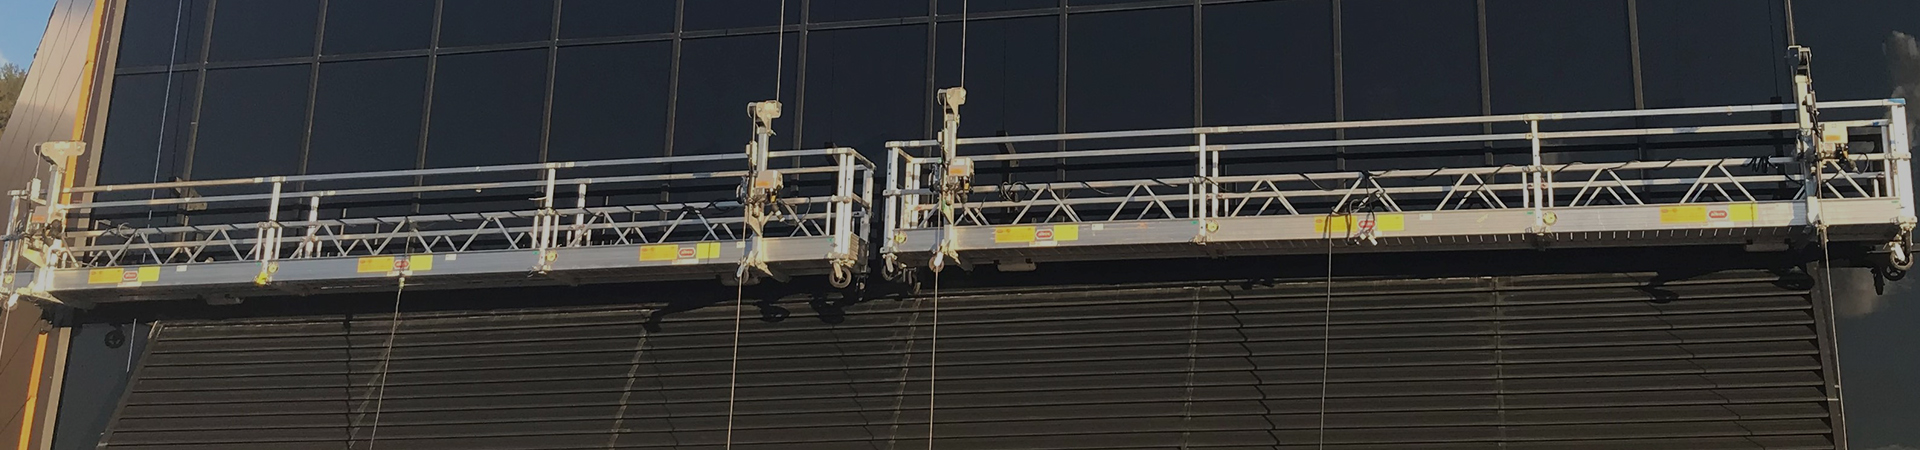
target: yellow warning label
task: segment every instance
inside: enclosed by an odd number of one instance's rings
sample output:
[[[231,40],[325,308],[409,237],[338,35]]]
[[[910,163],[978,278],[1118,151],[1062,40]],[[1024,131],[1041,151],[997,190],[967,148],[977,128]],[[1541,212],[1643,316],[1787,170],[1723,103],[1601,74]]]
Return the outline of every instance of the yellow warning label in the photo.
[[[720,244],[716,242],[711,242],[709,243],[701,243],[697,244],[697,253],[696,258],[701,259],[719,258]]]
[[[158,281],[160,274],[160,266],[148,266],[146,267],[141,267],[137,269],[137,282],[151,282]]]
[[[116,284],[122,282],[123,270],[115,268],[109,269],[96,269],[88,271],[88,284]]]
[[[1708,216],[1706,207],[1702,206],[1674,206],[1660,208],[1660,221],[1663,223],[1701,223],[1706,221]]]
[[[429,254],[427,255],[415,255],[408,257],[408,269],[412,271],[427,271],[432,270],[434,263],[434,255]]]
[[[1315,233],[1341,233],[1370,230],[1379,231],[1403,231],[1405,227],[1404,215],[1396,214],[1379,214],[1377,215],[1348,215],[1332,216],[1330,224],[1328,216],[1316,217],[1314,227]]]
[[[1728,218],[1725,220],[1740,222],[1750,222],[1755,220],[1757,215],[1756,210],[1757,205],[1752,203],[1741,203],[1727,206],[1727,212]]]
[[[1032,226],[1013,226],[1011,227],[1000,227],[994,229],[994,241],[997,243],[1025,243],[1035,241],[1036,229]]]
[[[679,245],[648,245],[641,247],[639,257],[640,261],[669,261],[678,258],[679,250]]]
[[[1078,240],[1079,225],[1057,225],[1052,228],[1053,234],[1053,239],[1057,241],[1074,241]]]
[[[393,271],[394,258],[389,256],[377,256],[375,257],[366,257],[358,258],[356,272],[359,273],[383,273]]]

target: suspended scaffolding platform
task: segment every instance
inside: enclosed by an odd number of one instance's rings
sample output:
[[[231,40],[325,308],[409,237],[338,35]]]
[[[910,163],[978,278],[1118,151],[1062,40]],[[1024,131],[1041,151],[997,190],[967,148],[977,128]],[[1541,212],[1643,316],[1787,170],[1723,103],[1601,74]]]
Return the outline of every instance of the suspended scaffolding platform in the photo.
[[[863,270],[874,165],[850,148],[766,152],[764,139],[756,139],[747,153],[114,185],[61,188],[62,165],[52,164],[46,182],[14,193],[7,252],[13,294],[77,305],[113,301],[200,298],[215,302],[258,296],[392,289],[402,275],[409,287],[460,287],[713,279],[732,281],[830,274],[838,285]],[[51,163],[64,160],[62,150],[42,148]],[[15,270],[15,260],[33,265]]]
[[[891,271],[948,265],[999,264],[1003,270],[1021,270],[1043,262],[1354,252],[1413,252],[1446,250],[1742,244],[1757,249],[1785,249],[1791,243],[1846,241],[1880,244],[1898,267],[1907,265],[1916,208],[1904,101],[1896,100],[1814,103],[1810,87],[1799,104],[1511,115],[960,138],[955,137],[964,90],[942,91],[948,124],[937,140],[888,142],[884,256]],[[1390,151],[1399,167],[1298,172],[1300,155],[1356,157],[1349,166],[1375,162],[1358,157]],[[1459,161],[1462,146],[1473,150],[1478,166],[1438,166]],[[1717,157],[1697,159],[1676,157],[1689,152]],[[1816,121],[1819,114],[1852,120]],[[1175,145],[1128,146],[1146,142]]]

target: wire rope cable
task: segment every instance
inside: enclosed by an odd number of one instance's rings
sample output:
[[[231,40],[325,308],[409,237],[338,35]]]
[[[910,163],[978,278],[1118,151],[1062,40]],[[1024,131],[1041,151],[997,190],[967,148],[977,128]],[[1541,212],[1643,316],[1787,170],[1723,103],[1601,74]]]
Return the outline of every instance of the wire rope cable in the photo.
[[[1333,276],[1335,243],[1332,235],[1333,221],[1340,217],[1339,204],[1336,209],[1329,213],[1322,228],[1323,235],[1326,245],[1326,269],[1323,282],[1325,291],[1322,328],[1323,330],[1321,372],[1319,391],[1318,423],[1316,436],[1318,448],[1324,450],[1326,441],[1325,436],[1326,431],[1327,405],[1330,371],[1330,355],[1331,317],[1333,297]],[[1352,216],[1348,214],[1349,221]]]
[[[398,281],[398,286],[395,292],[393,308],[390,320],[390,327],[383,354],[377,381],[375,408],[369,438],[368,449],[373,450],[377,442],[377,438],[384,399],[384,394],[387,384],[393,352],[397,335],[397,329],[401,320],[401,301],[403,292],[406,285],[406,275],[401,275]]]
[[[1841,382],[1839,345],[1837,328],[1839,324],[1838,320],[1833,320],[1836,314],[1836,299],[1834,291],[1836,287],[1834,283],[1832,261],[1827,231],[1825,226],[1821,225],[1818,230],[1821,243],[1822,255],[1821,269],[1825,280],[1824,289],[1827,303],[1826,308],[1829,324],[1827,330],[1829,343],[1835,350],[1833,354],[1833,366],[1835,383],[1829,396],[1829,402],[1834,405],[1840,423],[1845,423],[1845,410],[1843,402],[1838,401]]]
[[[928,406],[928,450],[933,450],[935,441],[935,410],[937,371],[939,308],[940,293],[939,289],[940,273],[936,271],[933,278],[933,287],[931,305],[930,347],[929,356],[929,368],[928,375],[929,379]]]
[[[736,401],[736,391],[738,375],[739,349],[742,320],[742,312],[744,308],[744,278],[736,282],[736,299],[733,323],[732,342],[726,418],[725,449],[731,449],[733,436]]]
[[[158,183],[161,164],[167,133],[167,119],[170,114],[174,73],[177,62],[182,17],[186,0],[181,0],[176,8],[176,14],[174,19],[173,34],[170,44],[169,59],[163,90],[163,97],[159,124],[155,142],[154,160],[149,183]],[[151,222],[154,215],[154,208],[148,208],[146,212],[146,225],[151,226]],[[156,199],[158,194],[158,190],[149,188],[149,201]]]

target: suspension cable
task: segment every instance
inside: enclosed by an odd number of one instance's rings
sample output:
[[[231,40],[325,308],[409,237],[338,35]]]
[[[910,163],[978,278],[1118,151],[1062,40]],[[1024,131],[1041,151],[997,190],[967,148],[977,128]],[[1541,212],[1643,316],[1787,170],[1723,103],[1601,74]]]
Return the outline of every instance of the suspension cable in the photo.
[[[739,349],[742,319],[742,312],[744,308],[744,287],[745,281],[744,277],[736,282],[737,292],[733,325],[732,344],[728,392],[725,440],[725,449],[731,449],[733,434],[739,359]]]
[[[402,294],[406,285],[406,277],[403,273],[398,280],[398,286],[395,292],[393,310],[390,319],[390,329],[383,354],[377,381],[375,410],[369,440],[368,450],[372,450],[376,444],[387,381],[390,370],[391,360],[397,334],[397,329],[401,320],[400,311]]]
[[[150,183],[157,183],[160,170],[163,151],[167,133],[167,122],[172,94],[174,68],[177,62],[181,25],[181,19],[183,15],[185,0],[181,0],[176,7],[176,13],[173,29],[173,36],[170,44],[169,59],[163,91],[163,101],[161,106],[160,123],[156,137],[154,159]],[[155,212],[153,208],[148,208],[146,216],[147,226],[151,226],[151,221]],[[149,189],[149,201],[156,199],[159,190]]]
[[[1330,355],[1331,317],[1333,297],[1333,267],[1335,245],[1332,233],[1333,221],[1340,216],[1340,205],[1336,205],[1335,210],[1329,213],[1322,228],[1323,238],[1326,243],[1326,270],[1324,278],[1325,299],[1323,313],[1323,339],[1321,377],[1319,391],[1319,401],[1317,439],[1319,449],[1324,450],[1326,441],[1325,437],[1329,380],[1330,376]],[[1341,220],[1350,220],[1352,214],[1349,210],[1347,218]]]
[[[969,0],[962,0],[961,23],[960,76],[960,86],[966,86],[966,72],[968,43]]]
[[[779,15],[776,28],[776,69],[774,75],[775,94],[773,99],[776,103],[780,101],[783,87],[785,19],[785,13],[787,6],[787,0],[780,0]]]
[[[1829,234],[1823,223],[1818,229],[1822,252],[1822,269],[1825,280],[1825,288],[1827,300],[1826,310],[1829,317],[1829,325],[1827,329],[1829,343],[1835,350],[1833,354],[1833,366],[1836,392],[1830,396],[1829,402],[1834,404],[1838,418],[1843,424],[1845,417],[1844,403],[1837,401],[1841,376],[1840,371],[1838,332],[1837,328],[1840,323],[1837,319],[1835,291],[1836,286],[1833,280],[1833,270],[1828,238]]]
[[[936,271],[933,278],[933,294],[931,304],[931,318],[929,367],[928,420],[928,450],[933,450],[935,437],[935,404],[937,373],[938,331],[939,317],[939,287],[940,273]]]

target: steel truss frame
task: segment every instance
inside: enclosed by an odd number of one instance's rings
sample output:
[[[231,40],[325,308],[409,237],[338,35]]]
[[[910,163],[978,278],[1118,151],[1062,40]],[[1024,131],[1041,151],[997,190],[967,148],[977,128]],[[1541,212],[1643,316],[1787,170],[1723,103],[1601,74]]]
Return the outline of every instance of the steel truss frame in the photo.
[[[1802,75],[1803,101],[1793,104],[1485,116],[957,138],[957,107],[938,139],[888,142],[883,255],[890,271],[957,264],[998,263],[1005,269],[1025,269],[1038,262],[1325,252],[1331,244],[1343,251],[1407,252],[1452,249],[1738,244],[1777,249],[1815,233],[1830,240],[1883,243],[1898,266],[1906,264],[1915,214],[1908,122],[1902,99],[1814,103],[1809,82]],[[1499,166],[1303,172],[1264,171],[1246,160],[1321,151],[1438,145],[1525,146],[1524,161]],[[1755,136],[1799,136],[1786,154],[1768,148],[1737,159],[1630,158],[1599,162],[1550,163],[1560,149],[1644,146],[1648,140],[1685,141],[1693,145],[1732,147]],[[1023,161],[1056,169],[1065,177],[1047,181],[972,185],[975,167],[993,164],[1011,170]],[[1336,131],[1396,136],[1292,141],[1267,137],[1277,133]],[[1186,140],[1190,145],[1127,147],[1142,139]],[[1134,175],[1102,178],[1106,167],[1131,164]],[[1063,150],[1017,153],[1002,150],[1015,144]],[[1870,118],[1820,122],[1821,112]],[[1671,126],[1619,126],[1629,122],[1675,124]],[[1484,132],[1457,133],[1465,124]],[[1163,176],[1142,179],[1142,170]]]
[[[261,295],[305,294],[393,286],[395,277],[406,276],[411,287],[714,279],[737,282],[802,275],[830,275],[839,283],[864,270],[875,165],[851,148],[767,151],[757,138],[748,153],[92,186],[61,188],[61,164],[47,164],[49,181],[12,193],[4,272],[14,296],[82,305],[102,301],[191,298],[219,301]],[[781,190],[751,201],[739,196],[762,170],[787,181]],[[177,224],[158,226],[113,225],[116,212],[165,209],[158,218]],[[700,201],[666,201],[688,185],[735,192]],[[384,201],[387,209],[412,209],[403,214],[355,215]],[[14,267],[21,259],[30,263],[31,274]],[[463,212],[423,213],[421,209],[459,209]]]

